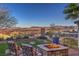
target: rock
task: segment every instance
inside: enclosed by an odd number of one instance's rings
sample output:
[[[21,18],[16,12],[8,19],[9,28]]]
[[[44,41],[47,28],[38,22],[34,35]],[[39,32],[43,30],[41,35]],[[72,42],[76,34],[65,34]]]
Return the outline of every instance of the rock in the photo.
[[[30,42],[30,44],[35,44],[35,42]]]
[[[8,49],[6,49],[5,54],[9,54],[10,52],[10,50]]]

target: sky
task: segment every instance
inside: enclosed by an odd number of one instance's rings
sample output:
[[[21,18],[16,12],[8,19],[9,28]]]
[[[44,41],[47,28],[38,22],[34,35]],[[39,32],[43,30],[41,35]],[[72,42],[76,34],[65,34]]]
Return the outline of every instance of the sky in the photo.
[[[62,3],[64,4],[61,3],[59,4],[58,2],[57,4],[55,3],[50,4],[52,3],[46,3],[48,4],[44,3],[43,4],[41,3],[42,4],[38,3],[37,4],[31,3],[3,3],[5,4],[0,4],[0,8],[8,8],[6,9],[10,10],[11,16],[15,16],[17,20],[18,24],[17,23],[17,27],[20,26],[18,27],[23,27],[38,26],[50,26],[50,24],[63,25],[71,25],[69,26],[74,25],[73,21],[69,20],[67,20],[66,21],[65,16],[63,12],[64,9],[67,4]]]

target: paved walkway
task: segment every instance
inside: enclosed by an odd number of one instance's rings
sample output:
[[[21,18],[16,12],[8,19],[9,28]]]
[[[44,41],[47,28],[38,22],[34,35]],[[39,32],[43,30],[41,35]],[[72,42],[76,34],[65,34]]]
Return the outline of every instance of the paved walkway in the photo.
[[[0,45],[2,43],[6,43],[8,41],[0,41]]]
[[[69,52],[69,56],[79,56],[79,48],[71,49],[70,47]]]

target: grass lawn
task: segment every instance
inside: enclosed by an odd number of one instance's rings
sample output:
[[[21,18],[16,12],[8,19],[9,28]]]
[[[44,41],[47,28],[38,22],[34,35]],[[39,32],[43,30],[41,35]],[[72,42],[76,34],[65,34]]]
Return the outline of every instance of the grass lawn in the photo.
[[[0,46],[0,56],[4,56],[5,55],[5,51],[8,47],[9,46],[5,43],[1,43]]]

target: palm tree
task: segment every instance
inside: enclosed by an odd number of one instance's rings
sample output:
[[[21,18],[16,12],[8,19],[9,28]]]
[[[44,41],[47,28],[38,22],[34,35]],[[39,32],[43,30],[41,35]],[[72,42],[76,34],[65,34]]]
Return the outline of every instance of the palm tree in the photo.
[[[79,18],[78,20],[79,16],[79,5],[75,3],[72,3],[68,4],[64,10],[64,13],[66,17],[64,18],[69,19],[76,21],[73,23],[76,23],[78,27],[78,48],[79,46]]]

